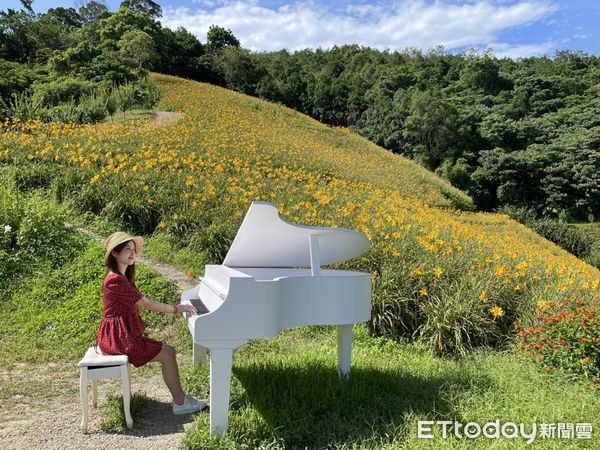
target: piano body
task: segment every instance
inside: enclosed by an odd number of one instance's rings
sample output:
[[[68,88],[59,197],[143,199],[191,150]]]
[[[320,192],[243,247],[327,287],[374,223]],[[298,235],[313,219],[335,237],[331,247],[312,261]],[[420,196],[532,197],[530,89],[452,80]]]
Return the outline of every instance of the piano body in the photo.
[[[310,325],[337,325],[337,342],[338,374],[344,378],[349,377],[352,342],[352,325],[370,319],[371,307],[371,274],[362,272],[320,269],[322,265],[345,261],[364,253],[371,244],[362,233],[344,229],[292,225],[278,217],[276,206],[270,203],[254,201],[251,205],[225,258],[223,265],[206,265],[204,275],[197,286],[182,293],[181,303],[191,303],[197,308],[198,315],[185,315],[193,341],[193,365],[206,361],[208,350],[210,362],[210,421],[211,435],[227,432],[232,358],[233,350],[251,339],[275,337],[281,329]]]

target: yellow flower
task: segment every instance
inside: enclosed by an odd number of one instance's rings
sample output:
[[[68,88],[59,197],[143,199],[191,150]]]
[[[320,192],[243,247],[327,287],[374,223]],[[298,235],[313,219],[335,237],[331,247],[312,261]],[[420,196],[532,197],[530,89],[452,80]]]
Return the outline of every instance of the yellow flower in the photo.
[[[547,301],[545,300],[539,300],[537,303],[538,308],[544,308],[545,305],[546,307]]]
[[[479,298],[482,302],[486,302],[488,300],[488,296],[486,291],[484,290],[479,297]]]
[[[192,270],[190,269],[189,268],[186,272],[186,275],[189,277],[193,277],[194,274]]]
[[[438,278],[440,278],[443,273],[443,269],[439,268],[441,267],[436,267],[434,270],[434,275]]]
[[[426,288],[422,288],[419,292],[420,292],[421,296],[427,296],[428,294],[428,290]]]
[[[498,306],[495,306],[491,308],[490,311],[494,317],[502,317],[504,314],[504,312],[502,308]]]
[[[158,227],[162,229],[163,228],[167,225],[166,224],[163,220],[161,220],[158,225]]]
[[[423,275],[423,271],[419,268],[415,268],[410,272],[410,276],[415,277]]]
[[[581,362],[585,364],[589,363],[590,359],[590,358],[586,356],[587,357],[582,358],[581,361]]]
[[[90,179],[90,184],[96,184],[98,181],[100,177],[101,176],[97,175],[95,176]]]
[[[508,273],[508,271],[506,267],[502,265],[497,265],[499,266],[495,266],[495,274],[502,277],[507,275]]]

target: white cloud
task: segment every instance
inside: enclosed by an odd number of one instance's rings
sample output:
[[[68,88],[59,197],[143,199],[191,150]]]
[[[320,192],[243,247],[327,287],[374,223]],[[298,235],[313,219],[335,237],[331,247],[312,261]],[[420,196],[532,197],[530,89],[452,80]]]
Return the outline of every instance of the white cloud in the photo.
[[[552,41],[548,41],[540,44],[522,44],[514,45],[503,43],[491,43],[486,46],[489,49],[491,49],[494,55],[499,58],[507,57],[512,58],[517,58],[542,55],[546,55],[553,56],[554,50],[561,46]]]
[[[449,50],[471,47],[476,48],[495,48],[507,55],[514,56],[527,56],[540,53],[526,53],[550,50],[549,43],[529,45],[510,45],[497,42],[499,33],[514,27],[524,26],[547,18],[557,10],[557,6],[547,0],[519,0],[511,3],[480,0],[457,4],[437,0],[430,4],[422,0],[405,0],[370,4],[357,2],[346,6],[345,10],[334,12],[314,2],[293,3],[275,8],[262,6],[260,1],[220,1],[212,2],[203,0],[201,9],[191,10],[185,7],[163,9],[162,25],[174,29],[182,25],[204,42],[209,25],[215,24],[231,30],[245,48],[257,51],[271,51],[285,48],[292,51],[308,48],[328,48],[334,45],[355,44],[381,49],[402,49],[413,47],[425,50],[440,45]]]

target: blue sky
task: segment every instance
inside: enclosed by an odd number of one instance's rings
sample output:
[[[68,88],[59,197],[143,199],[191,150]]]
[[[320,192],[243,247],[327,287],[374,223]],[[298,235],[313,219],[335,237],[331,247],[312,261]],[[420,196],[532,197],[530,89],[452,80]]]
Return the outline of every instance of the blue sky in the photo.
[[[283,0],[157,0],[163,10],[162,25],[174,29],[182,25],[205,43],[208,26],[215,24],[231,29],[244,47],[257,51],[271,51],[285,48],[291,51],[307,48],[322,48],[353,43],[380,49],[401,49],[415,47],[425,51],[440,44],[452,53],[472,49],[482,51],[490,48],[497,57],[553,56],[556,50],[577,50],[600,55],[600,34],[597,30],[600,19],[600,0],[575,0],[569,1],[537,0],[341,0],[328,2]],[[73,7],[75,0],[34,0],[33,7],[36,12],[45,12],[49,7]],[[20,0],[2,0],[0,8],[20,8]],[[112,12],[118,8],[121,0],[106,0],[105,3]]]

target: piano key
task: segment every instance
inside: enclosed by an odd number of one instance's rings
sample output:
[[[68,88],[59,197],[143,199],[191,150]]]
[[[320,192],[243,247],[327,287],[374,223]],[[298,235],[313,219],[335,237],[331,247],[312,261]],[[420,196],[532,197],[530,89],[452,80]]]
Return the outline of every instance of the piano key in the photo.
[[[190,299],[191,304],[195,307],[198,315],[206,314],[206,313],[210,312],[209,310],[204,304],[201,299]]]

